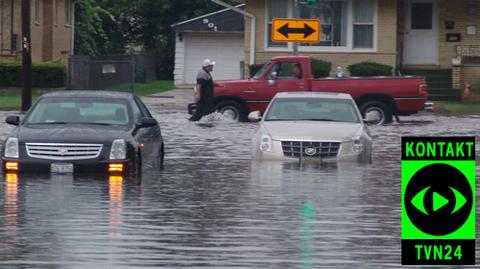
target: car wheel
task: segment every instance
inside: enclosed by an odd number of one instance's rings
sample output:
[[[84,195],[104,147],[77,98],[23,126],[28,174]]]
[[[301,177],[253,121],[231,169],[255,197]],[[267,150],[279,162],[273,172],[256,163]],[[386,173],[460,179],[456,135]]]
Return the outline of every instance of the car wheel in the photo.
[[[219,103],[216,107],[216,111],[217,111],[223,115],[226,119],[237,122],[245,120],[244,119],[244,114],[245,114],[241,106],[238,102],[232,101],[224,101]]]
[[[368,114],[369,118],[374,120],[369,123],[376,125],[379,125],[388,124],[392,122],[392,113],[390,109],[386,104],[382,102],[372,101],[373,102],[368,102],[362,105],[360,109],[362,114],[364,118],[368,118],[367,117]]]

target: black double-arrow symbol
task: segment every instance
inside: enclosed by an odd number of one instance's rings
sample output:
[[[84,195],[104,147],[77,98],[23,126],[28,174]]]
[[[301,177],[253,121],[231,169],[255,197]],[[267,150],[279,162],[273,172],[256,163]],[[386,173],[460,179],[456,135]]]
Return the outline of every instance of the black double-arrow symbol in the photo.
[[[289,35],[292,34],[303,34],[304,36],[304,38],[306,38],[315,33],[317,31],[311,27],[306,23],[304,23],[304,27],[302,28],[290,28],[290,24],[288,23],[276,30],[286,38],[289,38]]]

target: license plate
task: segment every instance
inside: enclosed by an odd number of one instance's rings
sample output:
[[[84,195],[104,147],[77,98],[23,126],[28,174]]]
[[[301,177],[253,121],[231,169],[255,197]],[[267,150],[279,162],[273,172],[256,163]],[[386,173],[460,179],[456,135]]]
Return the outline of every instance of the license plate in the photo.
[[[74,172],[74,168],[73,164],[69,163],[53,163],[50,168],[51,172],[51,173],[58,174],[71,174]]]

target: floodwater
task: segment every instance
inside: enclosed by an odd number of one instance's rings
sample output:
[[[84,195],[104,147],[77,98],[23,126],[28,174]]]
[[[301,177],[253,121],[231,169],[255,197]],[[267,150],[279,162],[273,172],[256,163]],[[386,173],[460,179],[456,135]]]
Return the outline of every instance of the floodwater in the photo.
[[[289,268],[399,268],[400,264],[400,138],[404,135],[480,135],[480,116],[439,117],[428,115],[406,118],[409,122],[370,128],[375,139],[373,164],[304,164],[260,163],[252,162],[250,154],[250,139],[257,124],[240,124],[217,120],[204,126],[188,122],[186,113],[179,107],[152,105],[151,109],[161,124],[167,145],[165,170],[159,171],[147,168],[141,180],[117,177],[54,177],[46,176],[18,177],[11,175],[0,178],[0,268]],[[0,140],[4,139],[8,129],[3,123],[0,127]]]

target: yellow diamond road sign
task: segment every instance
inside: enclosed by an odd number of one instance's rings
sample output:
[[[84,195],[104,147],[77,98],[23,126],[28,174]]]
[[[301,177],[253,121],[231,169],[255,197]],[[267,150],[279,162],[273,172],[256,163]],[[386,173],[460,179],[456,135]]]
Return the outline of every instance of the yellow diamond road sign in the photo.
[[[274,19],[272,27],[272,42],[287,42],[310,43],[316,43],[320,42],[320,21],[315,19]]]

